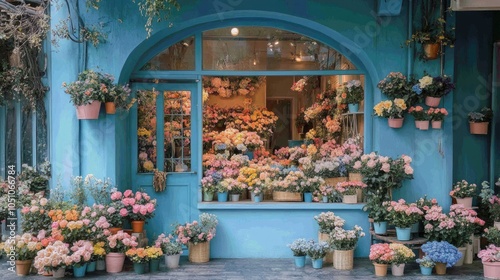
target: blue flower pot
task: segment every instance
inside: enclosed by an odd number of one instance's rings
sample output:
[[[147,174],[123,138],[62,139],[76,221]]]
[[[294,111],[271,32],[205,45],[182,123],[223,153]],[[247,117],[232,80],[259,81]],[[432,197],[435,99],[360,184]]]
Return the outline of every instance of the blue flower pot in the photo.
[[[383,221],[381,222],[374,222],[374,228],[375,234],[386,234],[387,232],[387,221]]]
[[[317,259],[313,259],[312,261],[312,264],[313,268],[317,269],[321,269],[323,265],[323,259],[321,258]]]
[[[261,196],[259,195],[255,195],[254,198],[254,202],[257,203],[261,202]]]
[[[396,233],[397,239],[401,241],[405,241],[410,240],[411,236],[411,227],[406,228],[402,228],[396,227]]]
[[[308,192],[304,193],[304,202],[308,202],[308,203],[312,202],[312,193]]]
[[[420,266],[420,268],[422,275],[426,275],[427,276],[432,274],[433,267],[428,267]]]
[[[411,227],[411,233],[419,233],[420,231],[420,222],[418,222],[414,223]]]
[[[134,272],[137,274],[144,274],[145,272],[145,264],[143,263],[135,263],[133,264]]]
[[[86,263],[82,265],[77,265],[73,266],[73,273],[74,277],[84,277],[87,269],[87,263]]]
[[[149,262],[149,271],[152,272],[157,272],[159,270],[160,260],[161,259],[151,259]]]
[[[350,113],[354,113],[358,112],[359,108],[359,104],[348,104],[348,109]]]
[[[87,263],[87,267],[86,272],[95,272],[96,268],[96,261],[92,261],[92,262]]]
[[[254,153],[253,151],[249,151],[247,150],[245,154],[248,156],[249,160],[253,160],[254,158]]]
[[[217,195],[219,203],[220,202],[227,202],[228,198],[228,192],[224,192],[222,193],[218,192]]]
[[[323,196],[322,198],[322,202],[324,203],[328,203],[328,197],[327,196]]]
[[[294,256],[295,262],[296,267],[300,267],[299,268],[306,266],[305,265],[306,256]]]

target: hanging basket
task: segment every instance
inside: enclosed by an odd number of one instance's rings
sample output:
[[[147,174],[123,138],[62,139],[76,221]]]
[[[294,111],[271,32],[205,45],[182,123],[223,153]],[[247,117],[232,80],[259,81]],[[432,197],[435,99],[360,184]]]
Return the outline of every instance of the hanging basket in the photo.
[[[425,99],[425,104],[430,107],[438,107],[440,103],[441,99],[441,97],[435,97],[427,96]]]
[[[98,119],[101,105],[101,101],[92,101],[91,103],[86,105],[76,106],[77,118],[80,119],[88,119],[86,120],[94,119]]]
[[[434,43],[430,44],[424,44],[422,45],[424,53],[424,57],[428,60],[430,60],[437,59],[439,54],[440,48],[440,44],[438,43]]]
[[[473,134],[484,135],[488,134],[488,128],[489,122],[470,122],[470,133]]]
[[[388,126],[392,128],[401,128],[403,126],[404,118],[388,118]]]

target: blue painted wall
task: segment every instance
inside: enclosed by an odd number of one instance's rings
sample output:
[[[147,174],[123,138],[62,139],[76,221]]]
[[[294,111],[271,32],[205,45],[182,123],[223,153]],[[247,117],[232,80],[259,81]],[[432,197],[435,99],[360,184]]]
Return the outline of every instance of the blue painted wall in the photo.
[[[100,10],[82,13],[85,21],[99,20],[106,23],[104,30],[109,32],[108,41],[97,48],[89,45],[87,59],[81,60],[84,48],[78,44],[62,41],[59,48],[52,50],[51,71],[51,159],[55,176],[59,176],[66,187],[70,176],[93,174],[98,177],[111,177],[122,189],[134,187],[135,170],[131,166],[131,138],[136,136],[136,131],[130,131],[130,122],[136,121],[126,114],[112,116],[102,113],[98,121],[76,121],[75,111],[60,85],[75,80],[78,73],[85,68],[98,68],[119,78],[121,82],[127,82],[141,56],[170,35],[187,30],[201,30],[209,17],[212,24],[223,24],[231,18],[239,15],[249,17],[272,12],[278,21],[296,16],[295,26],[313,21],[334,36],[340,51],[354,58],[358,67],[363,64],[367,73],[367,104],[374,104],[384,99],[376,87],[377,82],[392,71],[422,76],[424,70],[432,74],[439,74],[439,61],[412,63],[415,50],[399,47],[408,36],[408,2],[404,3],[400,17],[376,17],[376,1],[369,0],[347,1],[336,0],[296,1],[193,1],[182,5],[182,9],[173,19],[174,27],[168,28],[168,21],[154,25],[154,34],[147,40],[144,28],[145,19],[140,16],[134,2],[119,0],[120,9],[116,9],[117,1],[103,1]],[[415,179],[405,183],[403,188],[394,192],[395,198],[402,197],[412,202],[425,194],[436,199],[446,207],[452,202],[448,194],[454,180],[468,168],[473,168],[483,176],[481,165],[465,165],[468,161],[460,157],[463,146],[460,141],[469,138],[463,133],[464,125],[454,128],[450,116],[445,122],[443,130],[418,131],[414,128],[412,117],[408,116],[402,129],[389,129],[385,119],[372,119],[370,108],[366,109],[367,134],[373,134],[366,151],[379,151],[382,155],[396,156],[407,154],[414,158]],[[204,210],[218,214],[220,220],[219,235],[213,240],[212,257],[285,257],[291,254],[286,246],[294,237],[316,238],[318,230],[312,217],[321,210],[212,210]],[[453,104],[467,96],[478,83],[467,78],[474,67],[463,67],[455,62],[454,57],[469,66],[480,65],[482,75],[489,73],[482,61],[492,58],[482,49],[492,28],[492,23],[487,17],[475,16],[473,20],[481,23],[481,32],[475,32],[473,25],[457,25],[457,49],[447,49],[444,59],[445,73],[455,77],[458,90],[445,98],[442,104],[453,115]],[[162,218],[175,219],[182,223],[198,217],[198,186],[191,186],[185,208],[172,209],[170,203],[175,196],[168,193],[158,195],[160,213],[147,227],[149,236],[171,228]],[[343,219],[349,217],[350,225],[358,224],[367,230],[366,213],[356,210],[348,214],[347,210],[338,210]],[[478,145],[472,153],[478,153],[482,159],[487,157],[487,140],[472,141],[466,145]],[[52,26],[67,16],[64,9],[52,8]],[[356,256],[368,256],[369,238],[365,236],[356,252]],[[469,40],[476,52],[467,51]],[[476,54],[486,56],[477,60]]]

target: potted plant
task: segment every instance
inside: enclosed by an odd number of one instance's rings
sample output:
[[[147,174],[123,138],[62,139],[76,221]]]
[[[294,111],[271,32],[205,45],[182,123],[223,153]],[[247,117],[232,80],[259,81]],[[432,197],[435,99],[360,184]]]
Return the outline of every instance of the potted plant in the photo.
[[[496,246],[500,246],[500,229],[499,229],[496,227],[490,227],[484,229],[483,238],[484,236],[487,240],[489,244],[492,244]]]
[[[305,258],[307,254],[308,248],[309,248],[308,243],[304,238],[294,240],[291,244],[286,245],[292,250],[293,253],[296,267],[304,267],[305,265]]]
[[[301,182],[305,180],[306,177],[303,171],[299,170],[295,167],[290,168],[281,170],[279,174],[274,177],[270,185],[273,191],[273,200],[278,201],[303,201],[301,190]]]
[[[393,100],[397,98],[403,99],[408,107],[412,106],[420,100],[420,95],[412,89],[413,80],[409,82],[406,76],[399,72],[390,72],[387,76],[378,83],[377,86],[386,96]]]
[[[473,134],[481,134],[483,135],[488,134],[488,127],[489,123],[493,118],[493,111],[489,108],[485,107],[483,108],[482,108],[480,112],[471,112],[468,114],[468,118],[470,126],[470,133]]]
[[[313,268],[318,269],[322,268],[323,266],[323,259],[329,251],[329,246],[327,242],[323,241],[316,242],[312,240],[308,243],[307,254],[311,259]]]
[[[427,113],[429,116],[431,121],[431,125],[433,129],[441,129],[443,120],[445,119],[443,118],[449,114],[445,108],[429,108],[427,112]]]
[[[482,261],[484,273],[484,277],[489,278],[496,279],[500,279],[500,247],[495,246],[494,244],[490,244],[483,250],[479,251],[478,256]]]
[[[341,182],[336,185],[335,190],[339,193],[343,195],[343,203],[358,203],[357,199],[358,199],[357,191],[359,190],[363,190],[367,186],[365,183],[357,181],[349,181],[345,182]]]
[[[404,100],[400,98],[396,98],[394,101],[388,100],[383,101],[374,106],[375,116],[387,118],[389,127],[394,128],[401,128],[403,124],[404,118],[404,111],[408,108]]]
[[[442,275],[446,274],[446,268],[451,267],[462,257],[462,253],[458,251],[456,247],[445,241],[431,241],[426,243],[422,245],[421,249],[432,261],[436,263],[436,272],[438,275]]]
[[[346,230],[340,227],[336,227],[329,235],[329,243],[332,249],[334,249],[334,258],[333,263],[335,269],[345,270],[349,270],[353,268],[354,250],[356,246],[359,239],[360,238],[365,236],[365,233],[361,230],[363,229],[356,224],[352,230]]]
[[[394,253],[390,248],[388,243],[378,243],[370,246],[369,258],[372,262],[375,268],[375,275],[385,277],[387,274],[387,270],[388,266],[392,261]]]
[[[119,231],[117,234],[111,235],[107,237],[105,245],[106,253],[106,258],[105,256],[106,264],[106,272],[111,273],[117,273],[122,271],[123,266],[125,258],[125,253],[128,249],[132,248],[137,247],[138,244],[135,236],[131,236],[123,231]]]
[[[494,223],[494,226],[500,229],[500,198],[494,194],[494,190],[490,186],[489,182],[483,180],[482,184],[482,188],[479,195],[481,198],[481,203],[487,208],[488,212]],[[500,187],[500,176],[496,185]]]
[[[342,228],[345,224],[345,220],[336,215],[332,212],[328,211],[329,212],[323,212],[318,215],[314,216],[314,218],[318,224],[319,228],[318,235],[318,241],[324,241],[329,242],[330,238],[329,234],[336,228],[338,227]],[[324,260],[327,262],[333,261],[333,255],[329,252]]]
[[[228,193],[234,189],[238,188],[241,184],[238,180],[234,179],[235,178],[227,177],[229,178],[224,178],[216,185],[217,195],[217,200],[220,202],[227,202],[228,200]]]
[[[93,246],[92,242],[84,240],[80,240],[73,243],[70,249],[70,253],[66,259],[65,264],[73,267],[73,273],[74,277],[84,277],[87,269],[87,265],[91,258],[93,251]]]
[[[455,86],[450,77],[446,75],[433,77],[429,75],[424,75],[411,89],[420,95],[421,94],[426,97],[425,100],[425,105],[432,107],[438,107],[442,97],[443,97],[453,90]]]
[[[111,201],[118,204],[116,209],[120,208],[119,212],[122,217],[126,217],[130,220],[132,225],[132,229],[134,233],[142,233],[144,225],[146,220],[151,218],[154,216],[156,207],[156,199],[152,199],[147,193],[139,191],[135,193],[131,190],[127,190],[122,193],[115,190],[111,194]]]
[[[182,243],[178,239],[174,238],[171,234],[167,236],[164,234],[160,234],[155,242],[155,247],[160,247],[165,255],[165,265],[170,269],[179,267],[179,260],[182,253]]]
[[[428,130],[429,126],[429,121],[430,117],[428,116],[428,112],[425,110],[420,106],[416,106],[414,107],[410,107],[408,111],[415,119],[415,125],[417,129],[424,130]]]
[[[38,251],[42,249],[42,245],[38,238],[33,236],[28,233],[21,235],[17,235],[12,239],[8,239],[2,244],[4,252],[10,256],[15,252],[15,260],[16,274],[19,276],[24,276],[29,275],[31,265],[36,256]]]
[[[426,275],[427,276],[432,274],[432,269],[434,268],[435,264],[435,262],[428,256],[423,256],[422,258],[416,259],[416,262],[419,264],[422,275]]]
[[[148,261],[146,250],[145,248],[129,248],[125,253],[125,254],[133,263],[134,272],[137,274],[144,274],[145,272],[145,265]]]
[[[111,84],[108,88],[104,90],[105,108],[107,114],[116,114],[116,109],[129,110],[132,106],[135,103],[136,99],[129,100],[131,89],[126,85],[117,85]],[[113,76],[107,74],[104,74],[112,83],[114,79]]]
[[[96,267],[94,268],[98,271],[102,271],[105,270],[105,261],[104,261],[106,254],[105,246],[105,242],[103,241],[98,241],[100,242],[95,242],[93,246],[93,251],[92,258],[96,263]]]
[[[111,83],[110,79],[103,74],[92,70],[85,70],[78,75],[77,81],[69,84],[63,82],[63,87],[65,88],[65,92],[70,95],[71,102],[76,106],[78,119],[98,119],[101,102],[105,102],[105,96],[104,91],[108,90]]]
[[[213,201],[213,196],[216,191],[216,187],[217,181],[214,177],[215,176],[214,174],[210,174],[203,177],[201,181],[203,193],[203,200],[209,202],[209,201]],[[218,176],[218,173],[214,173],[217,174]]]
[[[216,227],[218,224],[218,219],[214,214],[202,213],[199,215],[200,222],[196,221],[182,225],[177,225],[176,227],[175,233],[182,244],[188,245],[189,253],[189,261],[195,263],[202,263],[210,261],[210,240],[215,237]]]
[[[313,193],[320,189],[318,188],[326,183],[325,182],[323,178],[318,176],[306,176],[300,183],[304,197],[304,202],[312,202],[313,200]]]
[[[157,272],[159,269],[160,262],[160,258],[164,255],[163,250],[159,247],[154,247],[156,246],[149,247],[149,246],[145,248],[147,258],[149,261],[149,272]]]
[[[465,208],[469,209],[472,208],[472,199],[474,195],[475,197],[477,185],[475,184],[470,184],[465,180],[463,180],[458,182],[454,185],[452,190],[450,191],[449,195],[455,198],[457,202],[457,204],[462,204]]]
[[[54,278],[63,278],[65,273],[66,264],[66,260],[70,252],[67,244],[60,241],[55,241],[54,243],[50,244],[44,249],[40,250],[37,254],[34,261],[34,266],[38,271],[39,274],[43,274],[46,272],[52,272]]]
[[[236,179],[232,178],[229,179],[225,181],[229,183],[228,188],[230,185],[231,190],[230,191],[231,197],[231,201],[236,202],[234,201],[239,201],[240,197],[247,188],[247,185],[241,182]]]
[[[411,249],[402,244],[396,243],[392,243],[389,245],[390,249],[394,252],[394,254],[391,261],[391,267],[392,275],[395,276],[403,276],[404,272],[405,264],[410,261],[415,257],[415,255]]]
[[[350,113],[355,113],[359,111],[359,103],[363,100],[364,96],[364,91],[360,80],[350,80],[352,81],[344,82],[343,84],[341,88],[340,87],[341,97],[346,101],[342,103],[348,103],[348,108]]]
[[[417,205],[416,203],[412,203],[408,204],[404,199],[401,199],[397,201],[384,202],[383,205],[387,207],[387,220],[396,227],[397,240],[410,240],[411,236],[411,226],[419,221],[424,214]]]

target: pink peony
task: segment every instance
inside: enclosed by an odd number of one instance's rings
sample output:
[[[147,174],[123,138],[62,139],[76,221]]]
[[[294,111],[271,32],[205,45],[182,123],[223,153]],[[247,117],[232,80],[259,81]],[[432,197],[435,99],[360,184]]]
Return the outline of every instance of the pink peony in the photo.
[[[123,195],[125,196],[123,197],[131,197],[133,193],[131,190],[126,190]]]
[[[115,201],[116,200],[120,200],[122,197],[122,193],[118,191],[114,192],[111,195],[111,199]]]
[[[128,213],[127,209],[123,208],[120,210],[120,214],[123,218],[124,217],[128,215]]]

